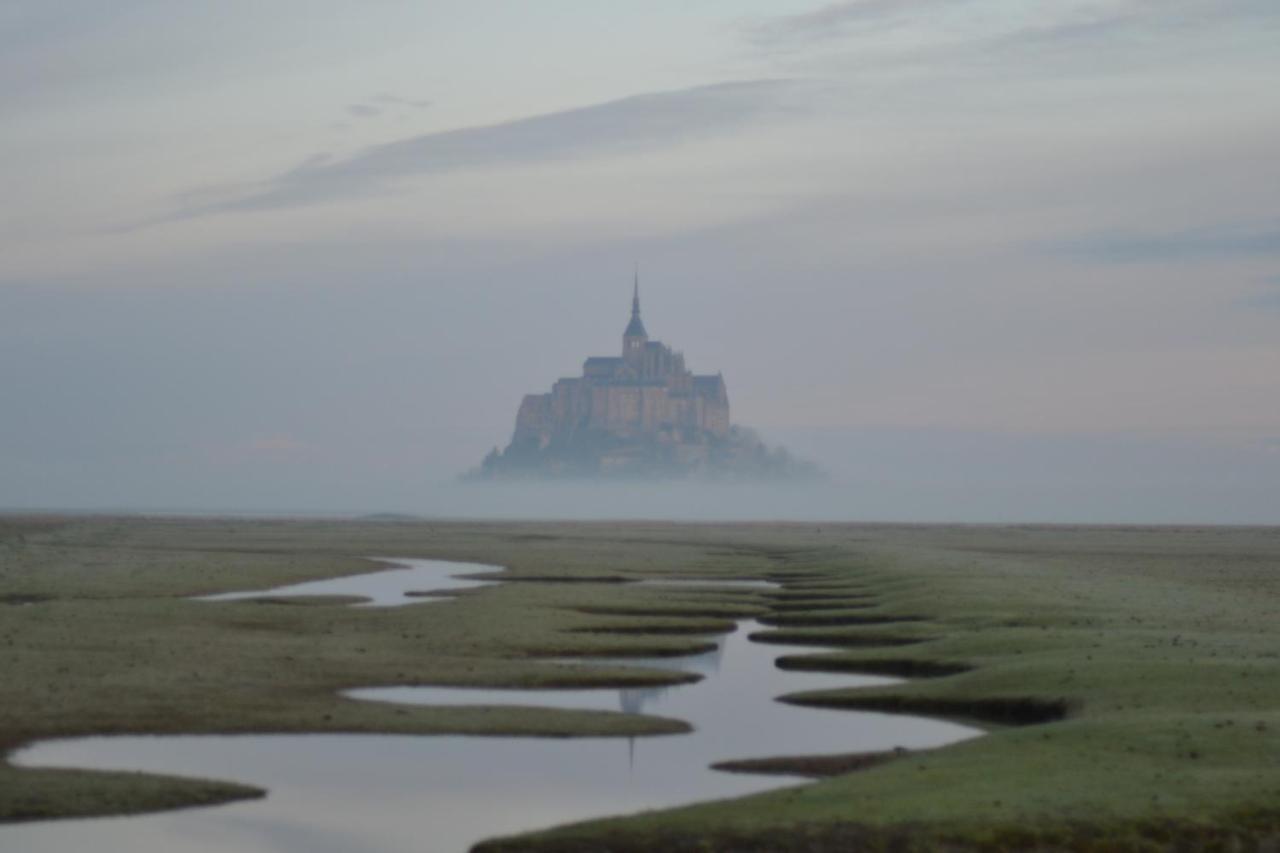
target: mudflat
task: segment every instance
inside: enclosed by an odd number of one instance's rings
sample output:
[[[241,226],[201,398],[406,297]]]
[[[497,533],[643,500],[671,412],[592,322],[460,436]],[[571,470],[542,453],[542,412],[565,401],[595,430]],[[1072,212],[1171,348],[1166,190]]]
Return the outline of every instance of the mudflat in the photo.
[[[749,615],[764,624],[759,641],[831,646],[830,652],[797,651],[780,665],[801,669],[904,675],[906,684],[795,695],[790,702],[928,714],[983,724],[988,736],[929,751],[808,761],[822,781],[747,798],[567,827],[484,845],[487,850],[671,849],[842,850],[856,844],[906,849],[1051,847],[1125,849],[1185,843],[1259,843],[1280,834],[1280,530],[1272,528],[1146,528],[604,523],[490,523],[9,516],[0,520],[0,739],[6,751],[43,738],[112,733],[379,732],[415,734],[646,735],[683,730],[681,721],[586,711],[498,707],[489,712],[349,701],[339,691],[366,685],[584,686],[658,684],[680,674],[562,667],[552,657],[676,654],[698,650],[706,633]],[[9,820],[146,811],[259,795],[244,785],[123,773],[25,769],[0,764],[0,818]],[[426,607],[354,608],[327,596],[204,603],[193,597],[379,570],[371,555],[445,559],[498,566],[502,581]],[[785,589],[639,586],[624,581],[660,578],[782,579]]]

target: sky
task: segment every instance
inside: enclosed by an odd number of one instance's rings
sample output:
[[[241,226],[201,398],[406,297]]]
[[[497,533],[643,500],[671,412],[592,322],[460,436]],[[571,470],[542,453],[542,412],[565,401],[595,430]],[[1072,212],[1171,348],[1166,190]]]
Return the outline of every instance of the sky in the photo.
[[[848,519],[852,520],[1280,523],[1280,19],[1275,0],[954,0],[540,2],[7,0],[0,20],[0,507],[204,511]],[[453,479],[510,436],[519,399],[619,348],[637,264],[648,332],[684,353],[695,372],[724,372],[735,421],[822,464],[831,478],[807,490],[545,488],[478,491]]]

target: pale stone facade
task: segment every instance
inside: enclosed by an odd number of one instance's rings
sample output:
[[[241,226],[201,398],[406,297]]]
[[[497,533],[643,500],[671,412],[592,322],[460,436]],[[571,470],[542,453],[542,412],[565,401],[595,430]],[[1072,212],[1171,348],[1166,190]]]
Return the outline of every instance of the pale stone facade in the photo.
[[[658,341],[650,341],[640,319],[638,293],[633,298],[632,319],[624,334],[622,356],[587,358],[581,377],[558,379],[550,393],[526,395],[519,409],[512,446],[541,449],[588,434],[601,434],[623,439],[647,437],[671,445],[699,444],[708,439],[725,439],[730,431],[729,399],[722,375],[695,376],[685,367],[683,355]]]
[[[496,447],[468,477],[476,479],[535,477],[635,477],[648,478],[693,477],[775,480],[817,476],[814,466],[794,461],[782,448],[770,449],[751,430],[731,424],[727,391],[722,375],[694,375],[686,368],[683,355],[649,338],[640,317],[637,281],[630,321],[623,334],[621,355],[587,358],[581,376],[557,380],[549,393],[528,395],[521,402],[511,443],[501,452]]]

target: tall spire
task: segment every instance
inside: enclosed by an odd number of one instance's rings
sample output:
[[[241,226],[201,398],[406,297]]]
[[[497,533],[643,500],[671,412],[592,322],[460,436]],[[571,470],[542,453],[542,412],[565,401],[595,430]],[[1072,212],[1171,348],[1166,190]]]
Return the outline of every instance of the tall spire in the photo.
[[[640,309],[638,293],[638,262],[635,268],[633,290],[632,316],[635,318],[639,318],[640,314]]]
[[[633,296],[631,318],[624,334],[624,338],[642,338],[646,340],[648,336],[641,319],[640,314],[640,307],[638,291],[638,264],[637,266],[633,286]]]

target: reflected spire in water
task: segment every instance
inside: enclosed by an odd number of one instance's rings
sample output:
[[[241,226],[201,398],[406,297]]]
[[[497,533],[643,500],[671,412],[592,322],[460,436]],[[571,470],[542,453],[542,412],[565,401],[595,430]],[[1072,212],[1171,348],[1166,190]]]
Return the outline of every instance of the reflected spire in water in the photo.
[[[691,659],[691,669],[705,674],[714,674],[720,671],[721,665],[725,651],[724,637],[717,637],[715,649],[695,658]]]
[[[623,712],[635,714],[642,713],[647,705],[659,703],[669,692],[670,686],[656,686],[652,687],[626,688],[619,691],[619,707]]]
[[[430,705],[555,707],[590,710],[646,711],[693,727],[687,734],[644,738],[645,762],[638,762],[638,737],[627,737],[627,766],[619,760],[617,744],[606,738],[327,735],[105,737],[40,743],[15,757],[18,765],[143,771],[190,776],[243,779],[271,790],[269,798],[211,809],[136,818],[60,822],[41,826],[0,825],[0,848],[56,853],[81,849],[110,853],[313,853],[322,851],[419,849],[427,826],[433,850],[464,851],[485,837],[569,822],[757,792],[787,783],[774,777],[724,773],[710,769],[718,761],[760,755],[829,753],[834,748],[876,752],[899,744],[916,750],[975,736],[980,732],[937,720],[787,705],[773,700],[779,694],[824,688],[879,685],[893,681],[882,677],[778,670],[775,658],[792,650],[748,641],[760,623],[745,619],[720,648],[696,656],[697,669],[717,675],[675,687],[611,688],[522,688],[392,687],[346,691],[347,696]],[[691,659],[649,659],[668,673],[686,668]],[[638,664],[637,659],[597,658],[573,662],[622,666]]]

